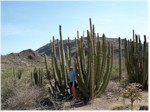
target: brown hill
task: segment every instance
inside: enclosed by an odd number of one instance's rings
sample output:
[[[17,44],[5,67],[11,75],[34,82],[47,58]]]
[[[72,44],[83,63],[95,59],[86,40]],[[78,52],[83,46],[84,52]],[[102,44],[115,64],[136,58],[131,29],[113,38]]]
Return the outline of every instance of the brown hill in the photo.
[[[25,71],[27,70],[28,71],[33,68],[35,67],[39,67],[44,66],[44,59],[43,55],[39,54],[39,53],[34,51],[30,49],[22,51],[19,53],[11,53],[7,55],[3,56],[1,56],[1,71],[2,73],[6,71],[7,70],[12,70],[13,66],[15,68],[13,69]]]
[[[50,54],[50,50],[51,48],[49,43],[36,50],[37,52],[41,54],[45,54],[49,56]],[[118,45],[119,47],[118,42],[118,38],[107,38],[106,41],[108,41],[112,43],[113,43],[114,47],[114,54],[117,55],[118,55]],[[75,40],[70,40],[71,52],[71,56],[73,57],[76,51]],[[63,40],[65,52],[67,49],[67,40]],[[58,48],[57,41],[55,41],[56,51],[57,56],[58,54]],[[124,55],[124,39],[122,39],[122,49]],[[84,41],[86,45],[87,43],[87,39],[85,36]],[[100,40],[102,39],[101,37]]]

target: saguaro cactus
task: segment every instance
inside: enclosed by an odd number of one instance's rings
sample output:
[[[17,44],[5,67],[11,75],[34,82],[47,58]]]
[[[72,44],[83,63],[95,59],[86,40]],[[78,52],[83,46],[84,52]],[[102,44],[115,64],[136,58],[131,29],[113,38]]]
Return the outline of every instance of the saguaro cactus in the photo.
[[[87,37],[88,39],[87,46],[88,47],[84,46],[84,37],[81,37],[81,39],[79,39],[79,34],[77,34],[78,36],[76,40],[76,47],[77,49],[75,61],[75,67],[77,75],[76,74],[77,80],[77,82],[81,90],[83,95],[89,100],[93,99],[94,98],[104,92],[107,86],[111,75],[113,60],[113,45],[109,43],[111,42],[106,42],[106,38],[104,34],[103,34],[102,38],[102,42],[101,42],[99,37],[96,38],[96,36],[94,26],[92,23],[91,18],[90,21],[90,31],[87,31]],[[86,52],[88,53],[85,53]]]
[[[142,45],[140,38],[140,36],[135,34],[134,33],[134,29],[133,32],[133,41],[126,40],[125,43],[125,63],[129,77],[130,82],[136,82],[141,84],[144,90],[147,87],[148,83],[148,48],[146,40],[146,36],[144,34],[144,42]]]

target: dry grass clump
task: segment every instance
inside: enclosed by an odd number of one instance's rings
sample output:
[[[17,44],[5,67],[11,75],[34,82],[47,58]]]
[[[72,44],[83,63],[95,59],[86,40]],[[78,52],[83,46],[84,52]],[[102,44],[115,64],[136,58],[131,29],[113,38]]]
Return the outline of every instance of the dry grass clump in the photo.
[[[23,89],[25,88],[30,88],[31,87],[30,84],[30,80],[28,76],[26,75],[27,76],[23,76],[20,80],[12,76],[8,77],[3,77],[1,80],[1,93],[2,103],[7,99],[10,97],[11,97],[16,94],[14,93],[17,91],[25,90]]]
[[[7,99],[4,103],[4,105],[3,105],[5,110],[28,110],[35,109],[39,106],[37,102],[36,101],[41,98],[42,92],[40,89],[36,88],[29,88],[31,89],[26,89],[23,91],[16,91],[14,96]]]
[[[4,110],[28,110],[35,109],[40,106],[39,105],[37,101],[37,100],[42,98],[45,94],[42,93],[46,92],[42,89],[44,88],[32,87],[31,87],[30,83],[30,79],[27,75],[22,77],[21,78],[20,80],[14,77],[3,78],[2,80],[1,91],[1,109]]]
[[[17,80],[16,79],[12,77],[13,78],[5,78],[1,80],[1,99],[2,103],[7,99],[10,97],[14,96],[15,95],[14,91],[15,92],[17,88],[16,86]]]

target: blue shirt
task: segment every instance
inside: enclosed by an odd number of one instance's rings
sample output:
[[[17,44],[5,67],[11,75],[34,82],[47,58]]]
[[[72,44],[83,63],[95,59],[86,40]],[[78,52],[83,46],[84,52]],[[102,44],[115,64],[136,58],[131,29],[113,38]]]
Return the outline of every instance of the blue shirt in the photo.
[[[73,82],[75,79],[75,75],[76,75],[75,71],[71,71],[73,72],[70,72],[69,77],[69,82]]]

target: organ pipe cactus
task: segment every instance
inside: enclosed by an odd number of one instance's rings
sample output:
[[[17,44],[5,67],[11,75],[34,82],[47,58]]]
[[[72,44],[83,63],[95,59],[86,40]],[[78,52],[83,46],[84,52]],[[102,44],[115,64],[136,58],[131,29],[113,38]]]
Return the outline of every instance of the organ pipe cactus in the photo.
[[[38,68],[40,69],[34,68],[33,73],[31,71],[31,81],[33,86],[42,86],[43,84],[43,69]]]
[[[70,40],[68,36],[68,42],[67,51],[65,54],[64,47],[62,37],[62,29],[60,25],[59,28],[60,40],[61,41],[57,40],[58,52],[59,57],[57,57],[56,52],[56,48],[55,44],[56,44],[54,36],[53,39],[53,43],[51,40],[50,44],[51,50],[50,52],[52,60],[52,69],[54,76],[54,84],[52,84],[51,80],[50,82],[50,77],[49,80],[51,88],[50,91],[61,92],[62,94],[64,93],[66,88],[68,88],[68,80],[69,68],[71,64],[70,51]],[[46,66],[47,72],[47,74],[50,74],[48,70],[46,58],[45,59]]]
[[[21,70],[15,71],[14,66],[13,69],[13,76],[16,78],[21,79],[22,73],[22,71]]]
[[[106,41],[106,37],[103,33],[102,40],[101,42],[99,35],[97,38],[96,35],[94,25],[92,25],[92,22],[90,18],[90,31],[87,31],[87,37],[88,41],[87,42],[87,47],[84,41],[84,34],[80,39],[79,37],[79,33],[77,30],[77,38],[75,39],[76,43],[76,55],[74,59],[74,63],[75,67],[77,81],[79,88],[82,92],[82,93],[88,101],[94,98],[104,92],[108,84],[111,75],[113,60],[113,45],[109,42]],[[58,58],[56,55],[56,51],[55,40],[53,36],[53,43],[51,40],[51,50],[52,66],[54,77],[54,83],[53,85],[50,80],[50,83],[51,87],[50,91],[55,91],[53,90],[59,91],[63,94],[66,87],[67,89],[68,85],[68,81],[69,67],[71,64],[71,60],[70,53],[71,55],[70,41],[68,37],[67,51],[65,54],[64,49],[62,38],[62,35],[61,26],[59,26],[60,41],[58,40],[57,39],[58,54]],[[47,69],[47,73],[48,75],[48,71]],[[48,67],[45,68],[48,69]]]
[[[133,31],[133,41],[129,40],[125,40],[125,63],[129,77],[130,82],[134,82],[139,83],[142,85],[143,89],[146,89],[148,84],[148,45],[146,41],[146,37],[144,34],[144,42],[142,45],[140,38],[140,36],[135,34],[134,33],[134,29]]]
[[[81,37],[81,39],[79,39],[79,33],[77,34],[76,45],[77,50],[76,55],[76,57],[74,61],[76,73],[77,82],[79,86],[79,88],[82,92],[82,93],[88,101],[91,100],[97,96],[104,92],[108,84],[111,74],[113,62],[113,46],[110,42],[106,42],[106,38],[104,34],[103,34],[102,38],[102,42],[101,43],[100,37],[96,37],[94,26],[92,23],[91,18],[90,21],[90,31],[87,30],[87,37],[88,41],[87,43],[87,47],[85,46],[84,41],[84,37]]]

